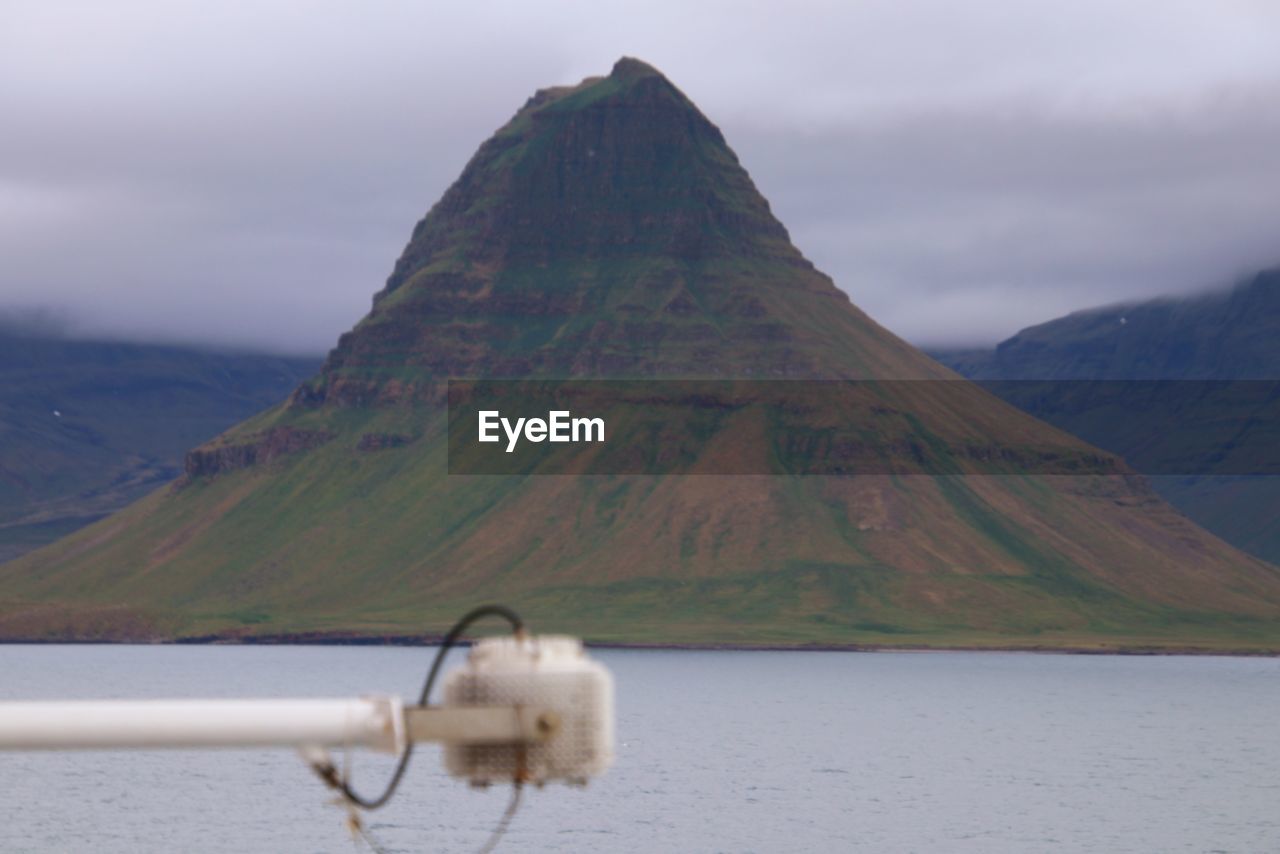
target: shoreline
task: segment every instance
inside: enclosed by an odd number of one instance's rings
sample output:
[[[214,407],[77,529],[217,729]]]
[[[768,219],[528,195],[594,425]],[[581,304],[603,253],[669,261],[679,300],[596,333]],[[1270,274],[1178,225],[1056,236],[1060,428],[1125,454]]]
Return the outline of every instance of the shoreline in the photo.
[[[1249,648],[1217,648],[1198,646],[1157,646],[1137,644],[1100,647],[1073,645],[1062,646],[1029,644],[932,646],[923,644],[813,643],[782,644],[778,643],[652,642],[598,641],[584,639],[584,645],[590,649],[673,651],[759,652],[934,653],[1010,653],[1109,656],[1211,656],[1241,658],[1280,658],[1280,649]],[[440,645],[444,635],[426,634],[356,635],[344,633],[301,632],[253,636],[205,635],[179,638],[123,639],[99,638],[59,638],[8,636],[0,637],[0,646],[108,645],[115,646],[336,646],[431,647]],[[472,641],[464,639],[457,644],[468,647]]]

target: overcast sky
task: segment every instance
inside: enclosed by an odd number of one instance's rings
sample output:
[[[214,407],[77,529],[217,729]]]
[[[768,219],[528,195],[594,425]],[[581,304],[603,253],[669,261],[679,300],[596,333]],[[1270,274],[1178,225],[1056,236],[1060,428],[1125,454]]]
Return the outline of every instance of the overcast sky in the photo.
[[[624,53],[658,66],[718,124],[800,247],[873,317],[918,345],[990,344],[1032,323],[1092,305],[1203,288],[1280,261],[1280,3],[1269,0],[878,1],[837,3],[610,3],[244,2],[0,0],[0,310],[41,311],[66,319],[78,332],[320,353],[365,313],[416,222],[454,179],[474,149],[538,88],[604,73]]]

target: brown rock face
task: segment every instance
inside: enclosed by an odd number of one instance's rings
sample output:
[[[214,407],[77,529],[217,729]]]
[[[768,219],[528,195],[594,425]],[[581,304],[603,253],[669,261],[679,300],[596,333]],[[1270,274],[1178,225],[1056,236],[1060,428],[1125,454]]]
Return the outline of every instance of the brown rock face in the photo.
[[[366,452],[384,450],[401,447],[413,441],[413,437],[408,435],[389,433],[364,433],[356,445],[357,450]]]
[[[278,426],[257,434],[252,434],[233,444],[214,444],[202,446],[193,450],[186,455],[184,466],[185,480],[214,475],[269,462],[283,455],[318,447],[333,438],[334,434],[327,431],[305,430],[290,426]]]

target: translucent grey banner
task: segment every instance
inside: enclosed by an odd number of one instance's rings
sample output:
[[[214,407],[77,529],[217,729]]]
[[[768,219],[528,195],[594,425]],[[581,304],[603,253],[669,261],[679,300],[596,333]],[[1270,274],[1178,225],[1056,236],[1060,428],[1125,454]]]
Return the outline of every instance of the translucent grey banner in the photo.
[[[603,474],[946,475],[967,474],[1030,475],[1280,475],[1280,381],[710,381],[482,380],[449,382],[449,473],[454,474],[598,475]]]

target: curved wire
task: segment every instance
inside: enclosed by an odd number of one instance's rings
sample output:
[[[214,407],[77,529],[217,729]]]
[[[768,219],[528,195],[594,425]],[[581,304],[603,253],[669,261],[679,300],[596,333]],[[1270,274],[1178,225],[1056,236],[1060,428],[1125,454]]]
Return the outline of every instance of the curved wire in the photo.
[[[485,844],[478,850],[476,854],[491,854],[505,835],[520,804],[523,785],[518,779],[513,785],[512,796],[506,809]]]
[[[464,615],[449,631],[443,639],[425,681],[417,704],[425,707],[447,652],[458,642],[463,633],[475,622],[486,617],[495,616],[507,620],[516,634],[522,633],[524,627],[522,619],[512,610],[502,605],[484,605],[476,608]],[[366,810],[378,809],[389,801],[400,784],[414,750],[414,744],[411,740],[406,745],[384,791],[377,798],[365,798],[358,794],[345,779],[335,780],[335,786],[347,801]]]

